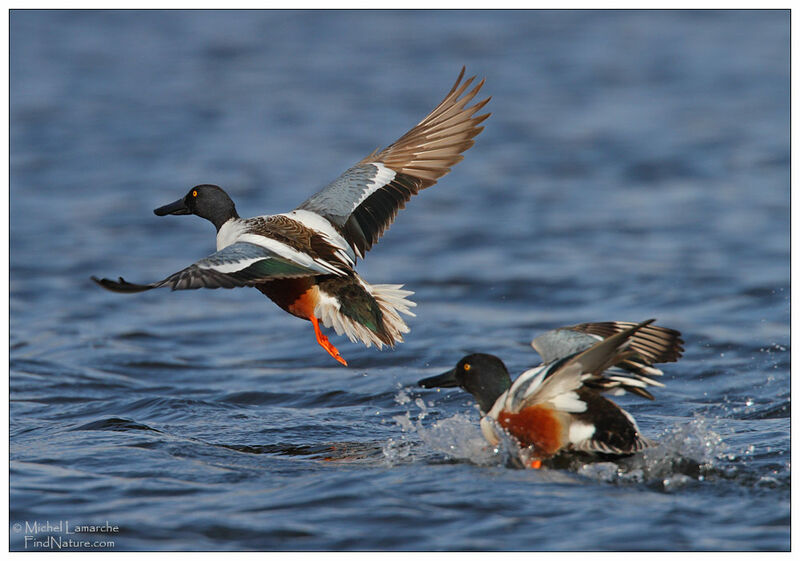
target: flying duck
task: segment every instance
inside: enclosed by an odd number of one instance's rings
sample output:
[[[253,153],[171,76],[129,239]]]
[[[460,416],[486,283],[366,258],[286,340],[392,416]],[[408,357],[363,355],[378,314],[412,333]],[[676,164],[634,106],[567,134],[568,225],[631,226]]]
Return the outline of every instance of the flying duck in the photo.
[[[387,148],[373,152],[290,212],[241,219],[232,200],[222,188],[208,184],[193,186],[183,198],[154,210],[157,216],[194,214],[210,221],[216,228],[216,252],[163,280],[148,284],[132,284],[120,277],[118,281],[92,277],[100,286],[115,292],[134,293],[164,286],[174,289],[255,287],[288,313],[312,322],[317,342],[342,365],[348,364],[336,348],[320,330],[319,323],[368,346],[394,346],[409,329],[400,314],[414,316],[410,308],[417,305],[407,298],[414,293],[397,284],[369,284],[356,273],[355,265],[378,240],[410,198],[421,190],[431,186],[463,158],[462,153],[474,144],[474,137],[484,129],[480,125],[491,113],[476,115],[491,98],[472,103],[485,81],[469,89],[475,77],[462,81],[466,69],[462,68],[456,82],[441,102],[420,122]]]

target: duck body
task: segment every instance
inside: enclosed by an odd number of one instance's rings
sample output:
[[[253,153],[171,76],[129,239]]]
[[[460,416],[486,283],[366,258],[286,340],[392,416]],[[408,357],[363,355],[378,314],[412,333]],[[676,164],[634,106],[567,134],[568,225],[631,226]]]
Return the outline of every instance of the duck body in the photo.
[[[255,287],[288,313],[312,322],[318,343],[338,362],[347,364],[336,348],[321,331],[319,323],[368,346],[395,346],[409,330],[401,315],[414,316],[410,309],[417,305],[407,298],[413,293],[396,284],[369,284],[355,272],[356,264],[377,241],[412,196],[432,185],[463,157],[461,153],[471,147],[483,127],[478,126],[489,114],[474,116],[490,99],[469,105],[484,82],[467,91],[474,78],[462,82],[463,68],[456,83],[438,106],[424,119],[389,147],[368,156],[292,211],[280,214],[241,218],[228,194],[216,185],[206,184],[194,186],[185,197],[153,211],[159,216],[193,214],[209,220],[216,228],[216,252],[186,268],[156,283],[139,284],[92,277],[101,287],[118,292],[138,292],[164,286],[174,289]]]
[[[534,340],[534,347],[551,360],[522,373],[513,383],[503,362],[495,356],[480,353],[464,356],[453,369],[441,375],[419,381],[421,387],[461,387],[476,397],[481,413],[481,430],[487,441],[496,446],[501,441],[503,432],[513,437],[521,447],[532,452],[532,467],[539,467],[542,461],[564,452],[575,451],[615,456],[632,454],[653,445],[652,441],[642,436],[634,418],[604,395],[619,395],[627,392],[653,399],[644,387],[664,385],[652,379],[662,373],[651,364],[676,360],[682,352],[680,334],[671,329],[650,325],[650,321],[641,323],[613,322],[580,325],[552,331]],[[604,336],[594,335],[604,325]],[[576,339],[573,334],[583,335]]]

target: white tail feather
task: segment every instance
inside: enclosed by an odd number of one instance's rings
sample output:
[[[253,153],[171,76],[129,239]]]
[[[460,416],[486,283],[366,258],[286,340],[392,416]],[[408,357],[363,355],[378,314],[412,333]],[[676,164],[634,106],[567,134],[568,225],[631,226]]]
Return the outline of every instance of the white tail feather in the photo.
[[[384,329],[391,339],[390,346],[403,341],[402,333],[409,333],[409,328],[399,314],[415,316],[409,309],[417,304],[406,298],[414,292],[402,289],[403,285],[387,284],[368,285],[362,278],[358,278],[362,285],[378,304],[382,314]],[[385,343],[377,334],[340,312],[340,303],[337,298],[319,290],[319,301],[314,311],[315,315],[319,318],[324,326],[333,328],[338,335],[344,334],[353,342],[362,341],[368,348],[374,343],[380,350]]]

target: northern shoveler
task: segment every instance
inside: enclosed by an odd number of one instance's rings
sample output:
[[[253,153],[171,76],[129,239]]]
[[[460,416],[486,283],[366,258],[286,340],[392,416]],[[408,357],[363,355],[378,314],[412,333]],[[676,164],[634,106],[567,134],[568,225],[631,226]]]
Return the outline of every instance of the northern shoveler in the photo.
[[[664,386],[652,378],[663,374],[652,364],[679,360],[683,350],[680,333],[671,329],[652,325],[653,319],[641,323],[619,322],[587,323],[553,330],[534,339],[531,344],[545,362],[521,374],[513,384],[504,363],[497,357],[489,354],[473,354],[463,357],[452,371],[417,382],[421,387],[460,387],[474,396],[482,413],[481,428],[486,439],[495,446],[500,440],[499,430],[504,430],[531,454],[531,467],[541,467],[541,461],[570,450],[611,455],[629,455],[652,445],[652,441],[642,436],[631,414],[600,394],[620,395],[627,391],[652,400],[648,386]]]
[[[290,314],[311,321],[319,344],[340,363],[347,364],[337,349],[320,330],[319,323],[366,345],[393,346],[410,330],[399,314],[414,315],[409,309],[417,304],[406,298],[414,293],[394,284],[368,284],[354,270],[357,258],[363,258],[413,195],[432,185],[464,157],[460,155],[474,144],[473,138],[483,130],[481,124],[490,114],[475,115],[491,98],[469,105],[484,84],[483,80],[468,91],[475,77],[463,81],[464,67],[454,85],[438,106],[419,123],[387,148],[372,153],[291,212],[241,219],[230,197],[218,186],[205,184],[193,187],[184,198],[154,210],[156,216],[194,214],[212,222],[217,230],[215,253],[160,281],[148,284],[132,284],[121,278],[117,281],[92,277],[102,288],[130,294],[168,285],[173,289],[255,287]]]

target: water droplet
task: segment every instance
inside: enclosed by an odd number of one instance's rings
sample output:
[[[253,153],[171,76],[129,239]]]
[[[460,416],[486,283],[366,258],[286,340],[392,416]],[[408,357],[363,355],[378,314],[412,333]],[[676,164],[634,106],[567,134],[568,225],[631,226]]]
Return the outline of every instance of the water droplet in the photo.
[[[414,402],[420,410],[419,419],[424,419],[427,415],[427,407],[425,403],[422,399],[423,398],[416,398]]]

